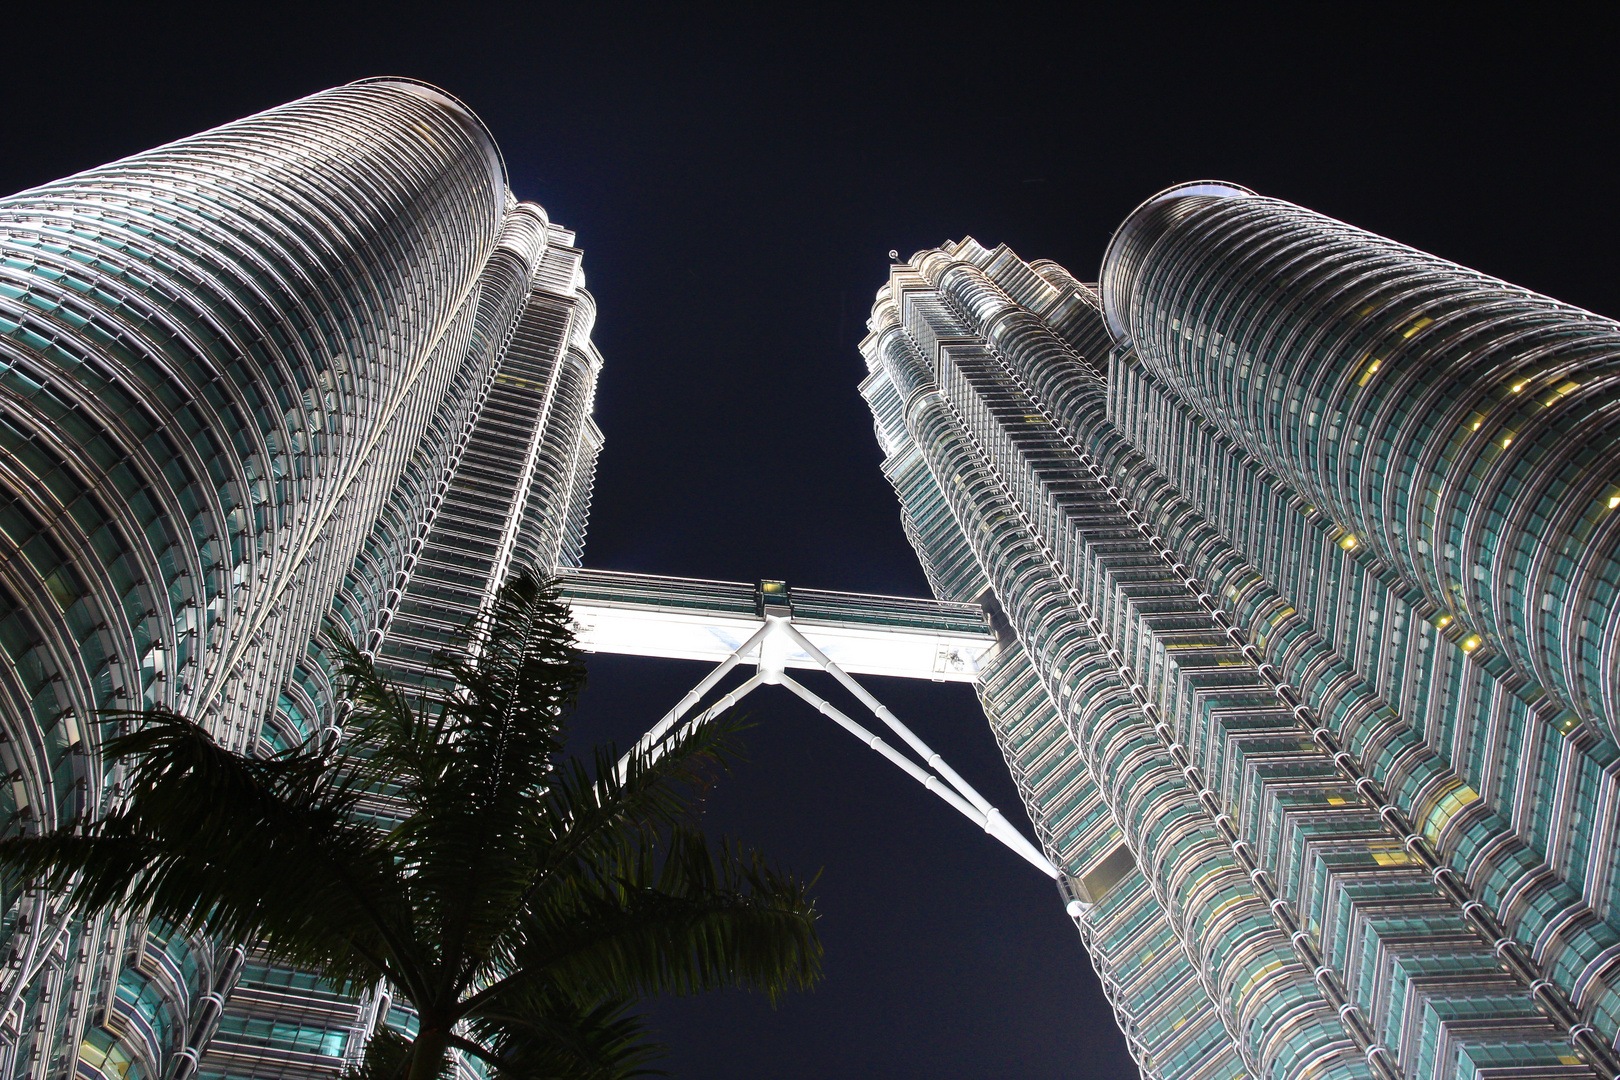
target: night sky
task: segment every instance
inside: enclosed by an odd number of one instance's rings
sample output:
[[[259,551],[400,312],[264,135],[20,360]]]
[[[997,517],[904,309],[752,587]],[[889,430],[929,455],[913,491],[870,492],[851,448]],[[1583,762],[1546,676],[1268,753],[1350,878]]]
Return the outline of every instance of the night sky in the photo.
[[[1134,17],[1071,16],[1002,2],[971,12],[932,6],[804,10],[588,6],[302,7],[236,4],[188,10],[57,3],[9,6],[3,21],[0,191],[16,191],[360,76],[405,75],[443,86],[481,114],[504,150],[513,189],[577,232],[600,313],[594,337],[606,359],[595,410],[605,436],[585,562],[591,567],[926,596],[856,385],[866,370],[855,348],[893,248],[905,254],[968,234],[1093,279],[1110,232],[1140,200],[1173,183],[1207,177],[1240,182],[1608,315],[1620,314],[1614,172],[1616,81],[1612,31],[1571,18],[1485,22],[1481,7],[1447,18],[1335,4],[1307,26],[1222,8],[1200,16],[1122,4]],[[665,1067],[682,1078],[818,1080],[849,1075],[949,1080],[1130,1076],[1135,1073],[1052,885],[853,740],[775,688],[751,698],[750,760],[712,794],[706,820],[818,881],[827,978],[817,990],[776,1004],[742,993],[652,1005],[648,1021],[673,1050]],[[1015,819],[1017,800],[968,687],[869,679],[874,691]],[[584,737],[631,740],[702,676],[702,665],[596,657],[580,716]]]

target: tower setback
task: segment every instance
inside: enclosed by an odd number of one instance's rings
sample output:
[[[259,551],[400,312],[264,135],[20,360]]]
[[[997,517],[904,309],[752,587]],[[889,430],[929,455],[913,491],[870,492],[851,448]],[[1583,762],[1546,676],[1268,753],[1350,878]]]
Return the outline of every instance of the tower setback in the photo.
[[[1159,1078],[1567,1078],[1620,1075],[1620,748],[1620,325],[1292,205],[1224,183],[1183,184],[1145,202],[1114,235],[1097,285],[967,238],[894,265],[860,346],[883,464],[937,602],[595,571],[579,567],[601,434],[590,417],[601,359],[574,234],[510,193],[498,149],[477,118],[446,93],[406,80],[380,78],[341,87],[0,201],[0,788],[0,828],[34,833],[100,814],[121,796],[99,747],[126,722],[112,711],[163,705],[199,719],[228,748],[261,754],[340,735],[345,713],[317,630],[331,618],[396,678],[432,690],[431,658],[515,570],[557,573],[590,649],[722,662],[664,721],[709,714],[756,686],[787,685],[1049,876],[1054,874],[1143,1076]],[[409,1024],[384,985],[349,997],[242,944],[189,937],[153,920],[67,918],[55,897],[0,879],[0,1079],[330,1078],[357,1060],[376,1023]],[[1037,830],[1039,851],[848,673],[972,681]],[[893,746],[790,678],[788,668],[832,672],[898,740]],[[742,663],[757,675],[710,707],[699,701]]]
[[[980,681],[980,696],[1050,858],[1066,871],[1071,909],[1144,1076],[1407,1077],[1614,1075],[1620,1016],[1620,918],[1615,915],[1615,583],[1620,580],[1614,323],[1234,185],[1196,183],[1150,199],[1115,234],[1098,287],[967,239],[893,266],[861,345],[871,373],[863,384],[909,536],[940,599],[984,599],[1004,644]]]
[[[599,434],[588,417],[600,358],[589,339],[594,312],[571,233],[510,194],[498,149],[477,117],[447,94],[407,80],[376,79],[337,88],[0,201],[0,752],[11,780],[0,794],[0,817],[8,832],[47,830],[102,811],[120,794],[98,753],[116,726],[105,710],[165,706],[199,719],[224,746],[261,754],[336,734],[342,718],[316,632],[329,615],[399,676],[416,678],[445,631],[465,622],[510,571],[578,562]],[[204,1075],[332,1076],[359,1048],[384,999],[349,1000],[232,944],[188,938],[156,922],[66,919],[54,899],[0,881],[0,940],[13,958],[0,975],[0,1076],[142,1079]]]

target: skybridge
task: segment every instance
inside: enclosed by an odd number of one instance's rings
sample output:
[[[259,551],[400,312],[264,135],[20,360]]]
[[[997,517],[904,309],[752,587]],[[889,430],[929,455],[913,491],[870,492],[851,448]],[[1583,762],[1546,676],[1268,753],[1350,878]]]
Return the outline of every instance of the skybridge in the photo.
[[[716,667],[658,721],[636,744],[636,751],[657,753],[673,735],[718,716],[761,685],[781,685],[832,720],[1049,877],[1059,878],[1059,871],[1043,853],[852,675],[878,675],[948,682],[973,682],[999,646],[986,613],[978,604],[789,588],[784,581],[741,583],[574,569],[559,574],[560,591],[574,611],[580,645],[585,651],[715,662]],[[825,670],[909,752],[909,755],[789,675],[788,670]],[[734,668],[752,666],[755,674],[714,701],[708,698]]]
[[[715,662],[724,661],[763,625],[767,605],[786,610],[797,630],[847,673],[972,683],[997,643],[982,608],[976,604],[793,588],[777,581],[752,584],[579,569],[560,571],[561,591],[574,610],[581,646],[585,651]],[[805,648],[789,642],[781,661],[787,668],[814,669],[823,667]]]

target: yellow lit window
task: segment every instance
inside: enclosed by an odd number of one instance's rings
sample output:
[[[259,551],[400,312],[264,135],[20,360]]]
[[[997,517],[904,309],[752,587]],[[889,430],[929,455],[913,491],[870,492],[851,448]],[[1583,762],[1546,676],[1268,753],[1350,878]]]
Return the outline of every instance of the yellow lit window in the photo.
[[[1246,995],[1256,984],[1283,967],[1283,963],[1279,961],[1274,961],[1261,967],[1250,976],[1236,993],[1236,997],[1240,999]]]
[[[1478,635],[1470,635],[1462,641],[1462,646],[1465,651],[1470,652],[1474,651],[1481,644],[1482,640]]]
[[[1379,865],[1388,866],[1398,866],[1409,865],[1414,861],[1411,856],[1399,842],[1385,840],[1368,843],[1368,851]]]
[[[1425,316],[1420,318],[1409,327],[1402,335],[1403,339],[1409,338],[1427,326],[1431,325],[1434,321],[1433,319]]]
[[[1339,546],[1343,549],[1347,551],[1354,549],[1358,543],[1358,538],[1353,534],[1347,533],[1339,542]]]
[[[1470,786],[1458,784],[1436,800],[1423,825],[1423,835],[1432,843],[1437,842],[1440,833],[1454,816],[1480,797]]]

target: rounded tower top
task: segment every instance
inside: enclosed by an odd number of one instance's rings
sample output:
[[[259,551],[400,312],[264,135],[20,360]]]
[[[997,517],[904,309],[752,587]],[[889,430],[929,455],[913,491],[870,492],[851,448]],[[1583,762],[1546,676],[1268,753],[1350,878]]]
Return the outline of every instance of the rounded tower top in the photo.
[[[431,102],[458,117],[483,144],[498,192],[509,191],[509,184],[503,156],[489,128],[472,109],[453,95],[436,86],[423,81],[401,76],[380,76],[356,80],[349,85],[388,86]]]
[[[1215,199],[1257,195],[1254,191],[1240,185],[1219,181],[1203,180],[1174,185],[1142,202],[1116,230],[1105,253],[1099,278],[1105,319],[1110,333],[1117,341],[1128,337],[1127,306],[1143,258],[1161,236],[1195,209]]]

